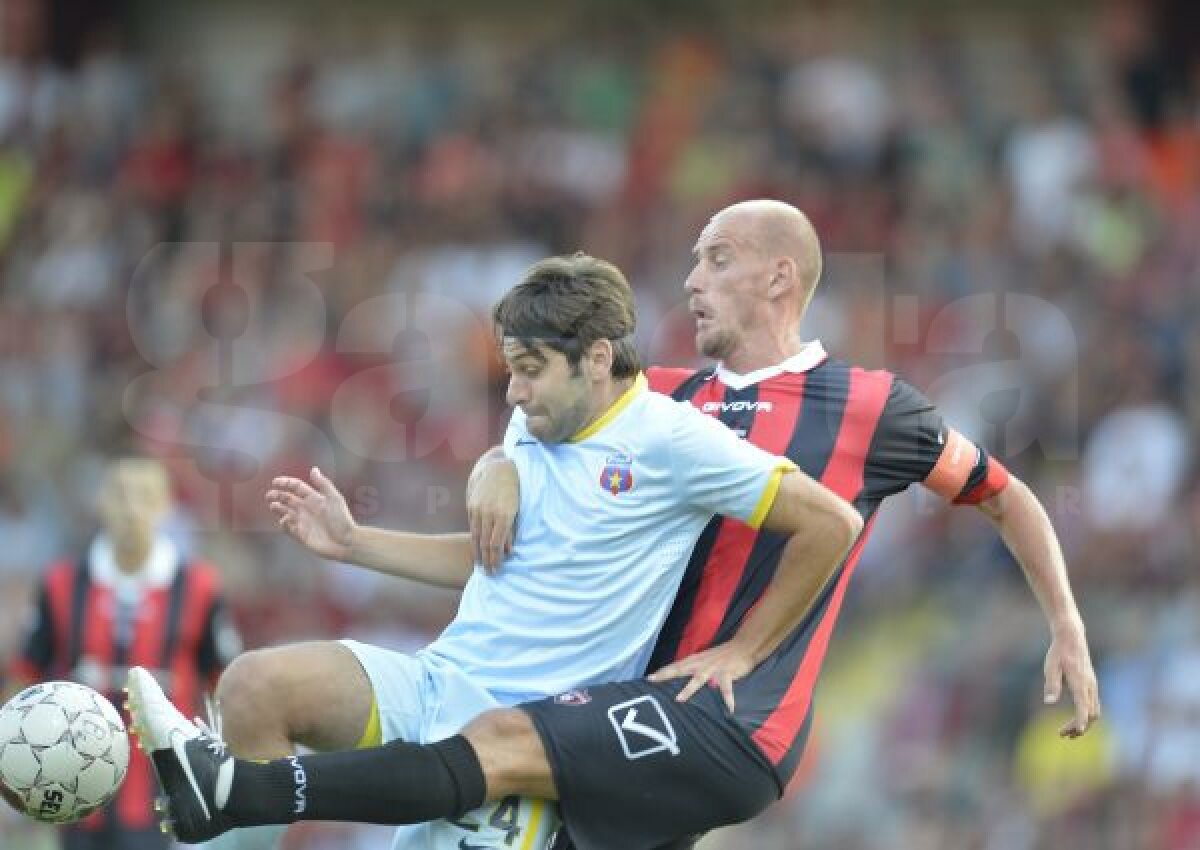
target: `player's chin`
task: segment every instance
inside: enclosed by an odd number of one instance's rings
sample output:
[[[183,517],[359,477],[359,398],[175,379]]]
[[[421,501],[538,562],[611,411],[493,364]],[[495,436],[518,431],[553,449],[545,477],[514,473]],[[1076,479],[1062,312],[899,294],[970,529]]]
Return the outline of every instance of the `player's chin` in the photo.
[[[549,441],[552,436],[553,424],[549,417],[542,415],[528,415],[526,421],[526,430],[535,438],[540,441],[545,442]]]
[[[703,356],[715,359],[720,359],[726,355],[726,347],[723,335],[714,328],[698,328],[695,337],[695,347]]]

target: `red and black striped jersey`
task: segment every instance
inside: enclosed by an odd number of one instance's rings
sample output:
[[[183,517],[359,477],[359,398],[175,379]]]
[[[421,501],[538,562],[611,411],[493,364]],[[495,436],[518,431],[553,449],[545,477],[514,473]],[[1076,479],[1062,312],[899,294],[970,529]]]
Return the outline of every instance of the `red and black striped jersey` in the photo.
[[[736,686],[736,716],[786,784],[797,764],[807,735],[815,683],[849,581],[871,529],[871,521],[883,500],[930,476],[950,442],[957,454],[965,454],[962,438],[947,427],[929,399],[891,373],[854,367],[819,354],[791,370],[782,368],[756,373],[760,379],[723,382],[720,370],[649,369],[650,388],[693,403],[763,449],[790,458],[799,468],[854,505],[864,519],[865,529],[807,617],[765,662]],[[780,561],[786,536],[755,530],[733,519],[717,517],[708,525],[697,542],[672,609],[661,632],[649,670],[730,639],[766,589]],[[974,455],[963,459],[954,501],[977,503],[997,493],[1007,483],[1007,473],[976,446]]]
[[[38,588],[36,612],[21,654],[10,665],[10,675],[28,681],[67,679],[94,687],[119,707],[122,703],[121,689],[128,667],[139,665],[156,672],[174,702],[190,717],[198,713],[203,694],[213,688],[220,672],[241,646],[224,610],[216,569],[200,561],[179,561],[168,581],[143,586],[135,594],[120,590],[92,568],[91,557],[76,561],[63,561],[49,567]],[[127,777],[115,802],[78,825],[83,830],[106,829],[150,830],[157,824],[153,807],[153,783],[148,760],[134,747]]]

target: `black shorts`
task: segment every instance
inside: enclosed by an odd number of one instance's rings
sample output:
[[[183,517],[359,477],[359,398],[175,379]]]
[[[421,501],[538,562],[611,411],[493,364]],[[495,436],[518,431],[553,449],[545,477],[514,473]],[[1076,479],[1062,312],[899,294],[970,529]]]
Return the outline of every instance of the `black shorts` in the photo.
[[[570,839],[575,850],[654,850],[689,847],[698,836],[714,828],[750,819],[780,797],[782,789],[773,769],[729,713],[718,691],[707,686],[685,703],[674,701],[687,679],[661,684],[640,680],[591,687],[520,706],[531,717],[545,747],[559,793],[561,814]]]

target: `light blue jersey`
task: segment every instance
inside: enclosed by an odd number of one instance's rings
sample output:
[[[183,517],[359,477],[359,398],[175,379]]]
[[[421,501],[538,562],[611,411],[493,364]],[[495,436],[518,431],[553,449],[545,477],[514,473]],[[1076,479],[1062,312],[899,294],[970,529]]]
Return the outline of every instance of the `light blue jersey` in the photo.
[[[728,428],[689,405],[649,391],[642,375],[633,386],[602,418],[567,443],[541,443],[527,432],[523,413],[514,412],[503,446],[520,473],[520,505],[513,550],[496,577],[478,567],[466,586],[457,616],[435,642],[420,653],[432,661],[452,664],[504,705],[551,696],[577,687],[641,676],[670,608],[694,544],[714,513],[731,516],[758,527],[771,506],[782,471],[793,465],[736,437]]]

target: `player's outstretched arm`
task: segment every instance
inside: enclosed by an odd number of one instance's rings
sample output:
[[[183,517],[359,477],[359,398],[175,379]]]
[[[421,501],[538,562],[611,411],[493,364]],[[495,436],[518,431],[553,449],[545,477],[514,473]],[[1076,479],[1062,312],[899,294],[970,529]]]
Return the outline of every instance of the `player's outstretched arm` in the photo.
[[[1045,682],[1044,697],[1046,704],[1059,702],[1064,677],[1074,705],[1074,717],[1059,730],[1063,737],[1077,737],[1084,734],[1101,713],[1096,675],[1090,658],[1083,621],[1073,596],[1061,547],[1045,510],[1029,488],[1017,478],[1010,477],[1006,486],[994,495],[980,503],[978,507],[995,525],[1005,544],[1021,567],[1046,616],[1053,637],[1044,664]]]
[[[315,466],[310,472],[310,481],[285,476],[275,478],[266,496],[267,503],[282,529],[311,551],[325,558],[358,565],[386,574],[440,586],[459,588],[464,586],[474,567],[468,534],[430,535],[360,526],[353,518],[344,497],[330,480]]]
[[[662,668],[649,678],[658,681],[690,675],[692,679],[677,697],[683,702],[709,682],[719,687],[730,710],[734,710],[733,682],[755,669],[799,625],[847,554],[863,528],[863,520],[856,510],[848,503],[798,469],[783,474],[777,494],[763,522],[764,529],[790,535],[772,582],[731,640]]]
[[[922,479],[923,485],[951,503],[977,506],[995,525],[1010,552],[1023,569],[1027,581],[1039,601],[1051,629],[1052,642],[1045,660],[1045,702],[1058,702],[1064,677],[1074,702],[1075,715],[1059,732],[1065,737],[1081,736],[1099,716],[1100,708],[1096,676],[1089,655],[1083,622],[1073,597],[1061,548],[1046,512],[1028,487],[954,428],[945,427],[938,416],[922,427],[917,417],[896,416],[895,430],[911,445],[925,445],[934,451],[931,467]],[[918,412],[933,409],[928,402],[916,396],[909,408]],[[936,446],[928,436],[938,434]]]

